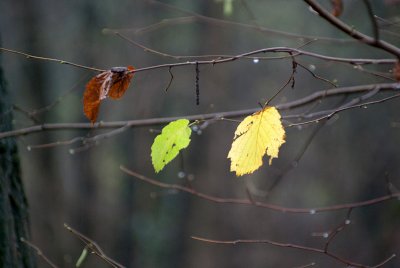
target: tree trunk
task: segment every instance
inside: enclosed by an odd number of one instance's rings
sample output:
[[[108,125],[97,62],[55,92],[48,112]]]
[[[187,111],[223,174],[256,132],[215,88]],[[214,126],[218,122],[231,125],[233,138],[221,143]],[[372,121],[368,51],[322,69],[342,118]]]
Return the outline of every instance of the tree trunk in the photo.
[[[21,236],[29,241],[29,223],[27,203],[21,179],[17,146],[14,138],[6,138],[0,140],[0,267],[36,267],[33,252],[26,244],[21,241]],[[0,132],[9,131],[12,127],[12,116],[10,100],[7,94],[3,71],[0,65]]]

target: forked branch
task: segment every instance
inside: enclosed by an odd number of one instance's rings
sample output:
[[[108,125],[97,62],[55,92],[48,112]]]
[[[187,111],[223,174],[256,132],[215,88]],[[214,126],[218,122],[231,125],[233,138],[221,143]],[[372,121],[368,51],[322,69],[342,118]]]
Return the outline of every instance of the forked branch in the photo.
[[[190,237],[195,240],[207,243],[214,244],[232,245],[245,244],[267,244],[283,248],[291,248],[300,250],[329,256],[337,261],[347,265],[350,267],[369,268],[377,268],[381,267],[385,264],[397,256],[393,254],[375,266],[371,266],[358,263],[344,258],[323,249],[312,247],[296,244],[279,242],[267,239],[247,239],[225,240],[220,240],[212,239],[196,236]]]
[[[129,128],[142,126],[161,125],[182,118],[182,116],[177,117],[173,117],[155,118],[134,120],[122,121],[90,123],[56,123],[36,125],[11,131],[4,132],[0,133],[0,139],[9,137],[25,135],[38,132],[53,130],[82,129],[120,129],[125,130]],[[391,91],[398,90],[400,86],[398,83],[384,83],[380,84],[374,84],[349,87],[335,88],[315,92],[307,96],[294,101],[275,105],[276,108],[280,110],[287,110],[303,106],[319,99],[346,94],[352,94],[373,91]],[[187,119],[191,121],[216,119],[233,118],[251,114],[261,109],[258,107],[256,108],[224,112],[219,112],[213,113],[184,116]],[[282,117],[283,119],[288,118],[293,118],[296,116],[288,115]]]
[[[323,207],[311,208],[300,208],[286,207],[254,200],[249,198],[245,199],[231,198],[224,198],[211,195],[195,190],[195,189],[176,184],[172,184],[160,182],[133,171],[121,165],[120,169],[125,173],[139,180],[158,187],[166,189],[172,189],[178,191],[187,193],[197,197],[203,199],[216,203],[238,205],[253,206],[268,209],[279,212],[286,213],[311,214],[322,212],[345,210],[368,206],[374,205],[400,197],[400,193],[391,193],[387,195],[376,198],[358,202]]]
[[[48,264],[50,267],[54,268],[58,268],[58,266],[51,261],[42,251],[40,248],[31,242],[22,237],[21,236],[20,240],[34,250],[35,250],[36,254],[41,258],[42,258],[44,262]]]
[[[381,49],[395,56],[400,60],[400,48],[397,47],[383,40],[379,39],[379,35],[375,34],[375,37],[371,37],[356,30],[355,29],[334,16],[327,10],[314,0],[304,0],[307,4],[323,18],[328,22],[343,32],[365,44]]]
[[[69,231],[80,239],[85,245],[85,246],[90,252],[91,253],[96,255],[110,265],[115,268],[125,268],[125,267],[116,261],[106,255],[98,244],[94,241],[86,236],[82,234],[78,231],[64,223],[64,227]]]

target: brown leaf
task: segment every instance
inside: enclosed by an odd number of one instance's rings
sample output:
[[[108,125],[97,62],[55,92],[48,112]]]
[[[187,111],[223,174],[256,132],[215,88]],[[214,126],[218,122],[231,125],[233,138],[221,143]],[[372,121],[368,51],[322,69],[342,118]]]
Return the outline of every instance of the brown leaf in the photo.
[[[95,122],[98,115],[101,98],[100,96],[101,94],[101,90],[103,83],[108,75],[109,77],[109,73],[108,71],[100,74],[94,77],[87,83],[83,98],[84,110],[84,112],[87,118],[93,123]]]
[[[333,8],[332,12],[331,12],[333,16],[338,17],[342,14],[343,10],[343,4],[342,0],[331,0],[331,1]]]
[[[127,67],[114,67],[110,70],[101,73],[94,77],[87,83],[86,88],[83,99],[84,109],[84,113],[89,120],[93,123],[96,121],[99,112],[100,102],[104,99],[108,97],[115,99],[121,98],[129,86],[131,80],[133,76],[134,67],[129,66]]]

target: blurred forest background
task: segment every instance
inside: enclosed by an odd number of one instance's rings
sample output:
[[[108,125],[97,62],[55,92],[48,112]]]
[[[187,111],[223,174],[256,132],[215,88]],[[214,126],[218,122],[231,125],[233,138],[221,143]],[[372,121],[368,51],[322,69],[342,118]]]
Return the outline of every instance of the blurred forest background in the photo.
[[[319,234],[330,230],[345,220],[347,211],[310,214],[280,213],[261,208],[216,204],[181,193],[161,189],[142,183],[120,171],[120,165],[164,182],[187,183],[179,175],[184,173],[194,187],[200,191],[223,197],[247,198],[246,187],[259,200],[290,207],[318,207],[370,199],[387,193],[387,178],[395,186],[400,187],[400,119],[398,99],[363,109],[355,109],[338,114],[328,122],[287,129],[287,141],[272,166],[265,165],[253,174],[238,179],[230,171],[227,156],[237,122],[216,121],[192,136],[192,144],[161,173],[156,175],[151,165],[150,147],[161,126],[133,128],[86,149],[79,143],[41,148],[33,146],[104,133],[110,130],[73,130],[41,132],[18,138],[24,181],[30,207],[32,242],[60,267],[73,267],[83,248],[82,243],[62,226],[66,223],[95,240],[109,256],[129,267],[295,267],[315,262],[317,267],[344,267],[327,256],[266,245],[212,245],[193,240],[190,236],[195,235],[219,239],[268,239],[317,247],[323,246],[327,239]],[[149,53],[113,34],[109,29],[117,29],[127,37],[155,50],[174,55],[233,55],[257,49],[276,46],[299,47],[310,41],[300,35],[329,37],[337,40],[318,40],[305,45],[303,49],[331,56],[361,58],[393,58],[389,54],[353,41],[313,13],[302,0],[233,0],[230,6],[220,0],[187,1],[181,0],[159,2],[134,0],[106,1],[73,0],[69,1],[23,0],[1,0],[0,5],[0,30],[2,46],[36,55],[55,58],[104,69],[132,65],[138,68],[182,61]],[[136,73],[129,89],[121,101],[104,101],[100,111],[99,121],[116,121],[196,114],[254,108],[272,96],[288,79],[292,70],[292,60],[288,58],[255,61],[248,59],[212,66],[200,66],[200,105],[195,106],[194,67],[173,68],[174,80],[166,93],[169,77],[168,68]],[[96,73],[90,71],[56,63],[30,59],[13,54],[1,53],[2,63],[14,105],[14,128],[20,128],[39,123],[88,122],[82,111],[82,97],[86,82]],[[331,246],[334,252],[349,259],[373,265],[395,253],[400,254],[400,207],[398,202],[390,201],[374,206],[355,209],[351,216],[352,224],[339,235]],[[297,60],[323,77],[343,86],[385,82],[389,80],[341,63],[334,63],[301,56]],[[303,69],[297,69],[295,88],[290,87],[273,100],[273,104],[284,103],[333,86],[316,78]],[[371,22],[361,0],[347,0],[341,19],[363,32],[372,34]],[[400,1],[371,1],[376,15],[391,21],[400,21]],[[399,24],[381,29],[382,38],[399,46]],[[322,100],[318,109],[333,107],[344,100],[343,96]],[[100,259],[91,255],[82,267],[109,267]],[[394,66],[383,65],[364,67],[372,72],[387,72]],[[311,108],[307,106],[295,110],[283,111],[284,115],[296,114]],[[400,258],[388,262],[385,267],[400,267]],[[288,35],[271,32],[263,28],[297,34]],[[22,110],[34,113],[34,122]],[[189,12],[219,19],[210,20]],[[302,157],[296,162],[297,155],[304,151]],[[329,7],[331,1],[320,1]],[[266,194],[276,180],[278,183]]]

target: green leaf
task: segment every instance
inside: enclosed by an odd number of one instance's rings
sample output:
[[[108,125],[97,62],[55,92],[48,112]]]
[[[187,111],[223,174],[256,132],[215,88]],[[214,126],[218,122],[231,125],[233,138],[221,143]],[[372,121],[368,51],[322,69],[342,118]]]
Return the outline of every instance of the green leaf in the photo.
[[[157,173],[163,169],[165,165],[172,161],[178,154],[180,150],[185,148],[189,145],[190,141],[190,136],[192,131],[189,126],[189,120],[185,119],[180,119],[170,123],[162,129],[162,133],[156,137],[152,145],[151,149],[151,153],[152,163],[154,168]]]

